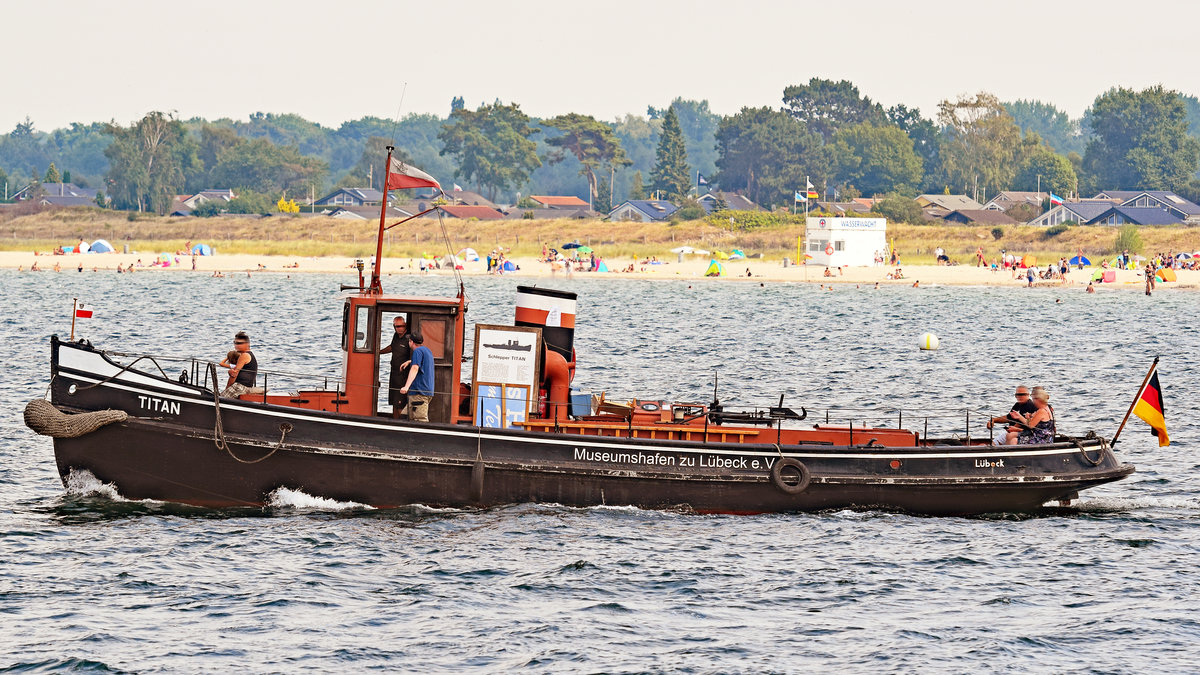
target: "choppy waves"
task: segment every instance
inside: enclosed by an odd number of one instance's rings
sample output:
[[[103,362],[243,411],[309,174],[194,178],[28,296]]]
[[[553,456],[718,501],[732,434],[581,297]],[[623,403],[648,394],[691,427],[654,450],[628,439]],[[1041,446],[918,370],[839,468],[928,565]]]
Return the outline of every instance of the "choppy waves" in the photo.
[[[254,325],[260,359],[323,371],[340,364],[336,320],[312,321],[311,311],[337,312],[334,285],[325,277],[200,279],[185,275],[1,275],[8,291],[0,300],[0,337],[26,355],[0,383],[0,581],[0,668],[24,672],[355,672],[359,670],[751,673],[837,670],[855,672],[1191,672],[1200,658],[1200,624],[1193,605],[1200,594],[1200,481],[1197,477],[1197,404],[1184,392],[1200,378],[1200,334],[1163,325],[1162,317],[1191,317],[1194,305],[1167,293],[1153,296],[956,288],[817,291],[799,284],[561,283],[580,292],[580,387],[623,395],[646,392],[681,400],[709,400],[718,370],[722,401],[787,399],[815,410],[825,404],[1003,408],[1014,382],[1050,383],[1060,420],[1076,429],[1114,429],[1143,373],[1146,352],[1161,353],[1173,447],[1158,449],[1144,432],[1122,439],[1122,452],[1140,471],[1129,479],[1084,492],[1074,505],[1027,517],[937,518],[859,511],[739,517],[614,507],[580,508],[531,503],[492,509],[375,509],[287,487],[273,491],[264,507],[214,510],[129,500],[90,473],[74,472],[61,489],[49,442],[23,429],[17,404],[45,390],[45,317],[61,315],[81,289],[98,298],[120,298],[124,308],[87,324],[88,338],[123,349],[207,354],[228,316],[265,317]],[[485,323],[510,322],[513,279],[473,280],[472,319]],[[917,353],[913,337],[928,330],[943,338],[940,352]],[[416,294],[438,293],[442,279],[404,279]],[[264,316],[263,298],[284,300]],[[179,317],[201,330],[179,331]]]

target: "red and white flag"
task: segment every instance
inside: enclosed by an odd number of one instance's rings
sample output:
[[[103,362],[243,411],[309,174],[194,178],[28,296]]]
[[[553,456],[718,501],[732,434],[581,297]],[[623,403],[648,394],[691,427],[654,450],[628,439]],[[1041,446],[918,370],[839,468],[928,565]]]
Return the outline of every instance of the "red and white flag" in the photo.
[[[93,318],[93,309],[91,305],[83,304],[78,304],[75,309],[75,318],[81,319],[86,318]]]
[[[389,190],[428,187],[432,187],[441,190],[440,184],[430,175],[410,165],[404,163],[393,157],[387,176],[387,186]]]

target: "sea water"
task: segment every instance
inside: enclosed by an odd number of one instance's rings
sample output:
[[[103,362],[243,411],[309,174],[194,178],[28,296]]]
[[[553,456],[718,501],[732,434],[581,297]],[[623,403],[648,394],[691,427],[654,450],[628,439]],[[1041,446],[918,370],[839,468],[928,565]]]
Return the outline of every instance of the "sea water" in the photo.
[[[1200,381],[1200,342],[1194,324],[1198,296],[1194,292],[1110,290],[1088,296],[1079,288],[838,287],[748,281],[539,279],[536,284],[579,292],[577,387],[613,399],[644,398],[707,402],[716,394],[725,405],[784,404],[818,418],[905,425],[947,435],[986,434],[981,418],[1008,410],[1015,384],[1047,385],[1063,432],[1113,434],[1154,356],[1160,357],[1172,446],[1159,449],[1142,421],[1131,420],[1118,449],[1139,471],[1125,480],[1085,492],[1073,508],[1032,516],[945,518],[849,511],[797,515],[705,516],[631,509],[519,504],[484,510],[376,509],[291,490],[277,490],[263,509],[210,510],[153,502],[131,502],[87,473],[73,474],[65,490],[56,472],[50,441],[22,426],[22,406],[47,390],[50,334],[68,335],[73,297],[94,305],[95,318],[79,322],[76,333],[105,349],[220,360],[238,329],[248,331],[262,369],[337,377],[341,314],[336,276],[268,274],[216,278],[186,273],[0,272],[0,332],[6,372],[0,383],[0,668],[37,672],[525,671],[530,672],[789,672],[821,670],[958,672],[982,670],[1120,672],[1194,671],[1199,660],[1200,496],[1196,388]],[[511,323],[517,278],[468,278],[471,322]],[[383,280],[389,293],[454,294],[448,278],[394,276]],[[941,338],[939,351],[919,351],[917,338],[928,331]]]

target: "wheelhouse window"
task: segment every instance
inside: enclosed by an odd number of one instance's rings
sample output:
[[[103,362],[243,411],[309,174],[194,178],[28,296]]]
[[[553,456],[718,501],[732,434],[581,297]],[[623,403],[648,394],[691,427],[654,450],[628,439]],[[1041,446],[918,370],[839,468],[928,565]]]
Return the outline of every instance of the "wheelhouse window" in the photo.
[[[371,307],[366,305],[361,305],[356,308],[355,314],[354,337],[354,350],[357,352],[364,352],[371,351],[370,328],[370,321]]]
[[[423,345],[430,350],[434,358],[440,360],[445,358],[447,337],[449,330],[449,320],[441,317],[418,316],[417,320],[418,324],[417,329],[424,340]]]

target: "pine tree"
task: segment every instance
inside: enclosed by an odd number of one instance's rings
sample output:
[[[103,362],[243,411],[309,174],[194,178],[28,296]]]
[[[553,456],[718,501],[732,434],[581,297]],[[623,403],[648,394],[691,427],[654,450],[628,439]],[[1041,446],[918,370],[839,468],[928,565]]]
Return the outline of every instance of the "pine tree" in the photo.
[[[656,163],[651,175],[651,184],[653,189],[662,192],[664,197],[669,200],[679,200],[688,194],[691,184],[691,170],[688,163],[684,137],[674,107],[671,107],[664,118],[660,139],[656,155]]]
[[[62,182],[62,178],[53,162],[51,162],[42,181],[45,184],[58,183]]]
[[[632,180],[627,199],[632,200],[644,200],[646,197],[642,174],[640,170],[635,172]]]
[[[69,170],[64,170],[62,173],[62,182],[68,184],[73,183],[71,173]]]
[[[600,180],[597,184],[597,194],[593,206],[593,210],[602,214],[607,213],[613,209],[612,203],[611,182],[609,181]]]

